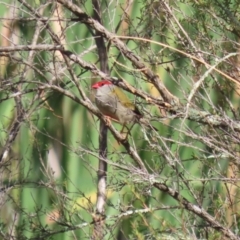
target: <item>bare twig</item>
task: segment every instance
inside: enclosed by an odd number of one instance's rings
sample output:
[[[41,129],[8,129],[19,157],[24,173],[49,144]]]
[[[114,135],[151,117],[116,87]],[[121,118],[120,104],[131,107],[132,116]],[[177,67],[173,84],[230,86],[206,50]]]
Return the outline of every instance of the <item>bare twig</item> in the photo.
[[[62,46],[60,45],[41,44],[36,44],[38,45],[33,44],[35,45],[20,45],[5,47],[0,47],[0,54],[2,53],[9,52],[26,51],[53,51],[62,49]]]
[[[143,62],[140,57],[136,55],[126,47],[126,45],[120,40],[115,35],[104,28],[100,23],[89,16],[80,8],[76,5],[69,1],[65,0],[58,0],[58,2],[62,4],[77,16],[79,17],[79,21],[83,22],[84,23],[93,28],[100,33],[115,45],[124,56],[130,60],[134,66],[138,69],[142,69],[143,74],[147,77],[147,78],[157,89],[160,93],[163,99],[168,103],[174,106],[179,104],[179,100],[169,92],[160,79],[158,75],[154,74]]]
[[[97,194],[96,213],[93,218],[94,224],[94,228],[92,236],[92,240],[99,239],[103,239],[104,233],[104,222],[103,217],[105,213],[106,196],[107,186],[107,165],[106,161],[102,160],[107,158],[107,127],[104,121],[100,120],[99,141],[99,156],[98,177]],[[109,74],[108,60],[107,51],[104,41],[103,37],[99,31],[96,31],[95,35],[95,39],[97,47],[100,64],[100,68],[103,73]],[[92,0],[95,20],[102,24],[100,4],[99,0]]]
[[[210,226],[218,231],[222,232],[224,235],[230,239],[235,240],[239,240],[239,237],[235,234],[229,229],[221,224],[213,217],[208,213],[200,206],[195,205],[191,203],[185,198],[180,195],[179,192],[176,191],[170,188],[165,184],[161,183],[154,183],[154,186],[161,191],[168,193],[171,196],[176,200],[177,200],[179,204],[184,206],[185,209],[192,212],[200,217],[206,221]]]

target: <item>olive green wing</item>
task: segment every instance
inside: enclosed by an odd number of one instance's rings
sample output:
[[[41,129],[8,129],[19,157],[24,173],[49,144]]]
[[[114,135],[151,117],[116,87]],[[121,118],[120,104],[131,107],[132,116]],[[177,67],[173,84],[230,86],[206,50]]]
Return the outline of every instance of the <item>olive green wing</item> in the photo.
[[[142,116],[141,112],[139,110],[136,106],[128,97],[124,92],[123,90],[117,87],[116,86],[113,90],[113,94],[117,97],[118,100],[119,98],[119,102],[125,107],[131,110],[138,115]]]

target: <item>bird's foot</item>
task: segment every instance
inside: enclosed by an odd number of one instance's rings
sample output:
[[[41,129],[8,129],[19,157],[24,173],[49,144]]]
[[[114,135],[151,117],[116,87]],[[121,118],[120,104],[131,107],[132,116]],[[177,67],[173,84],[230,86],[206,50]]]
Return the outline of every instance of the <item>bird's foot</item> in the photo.
[[[120,132],[122,134],[123,132],[126,136],[126,138],[129,134],[131,137],[131,132],[130,132],[132,128],[129,129],[127,126],[123,125],[123,126]],[[123,130],[124,130],[125,127],[127,130],[127,131],[125,134]]]
[[[121,133],[121,136],[124,141],[127,140],[128,136],[128,133]]]
[[[120,139],[117,140],[118,145],[120,145],[122,143],[126,142],[128,138],[128,134],[124,133],[120,133]]]
[[[109,126],[111,125],[111,118],[107,116],[104,116],[105,122],[106,125]]]

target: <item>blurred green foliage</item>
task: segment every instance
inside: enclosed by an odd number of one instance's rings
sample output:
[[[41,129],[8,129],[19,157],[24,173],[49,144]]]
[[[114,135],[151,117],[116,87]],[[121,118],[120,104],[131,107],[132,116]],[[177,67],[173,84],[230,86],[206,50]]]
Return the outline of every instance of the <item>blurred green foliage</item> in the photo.
[[[96,201],[96,186],[97,182],[99,121],[82,106],[60,93],[48,90],[30,92],[21,96],[21,105],[27,116],[20,126],[20,130],[10,150],[7,162],[1,165],[1,185],[8,189],[3,192],[4,198],[1,204],[1,235],[4,240],[9,234],[18,239],[90,239],[92,228],[91,223]],[[238,51],[238,24],[232,22],[231,15],[239,22],[239,1],[168,1],[177,22],[160,1],[136,1],[124,12],[128,2],[122,0],[116,2],[102,1],[102,16],[105,27],[116,34],[140,37],[164,43],[193,55],[196,49],[200,49],[202,55],[209,64],[215,64],[215,60],[231,52]],[[219,154],[218,150],[208,146],[200,137],[208,134],[217,135],[216,131],[198,123],[180,119],[164,119],[158,109],[137,98],[130,97],[140,104],[140,109],[157,119],[153,124],[159,131],[157,137],[135,125],[129,138],[150,172],[170,186],[180,192],[182,196],[195,204],[202,204],[213,216],[220,207],[225,214],[224,199],[226,195],[225,183],[213,180],[197,181],[198,178],[211,178],[216,179],[226,175],[228,167],[228,158],[207,158],[212,154]],[[108,170],[108,193],[106,211],[106,216],[113,216],[106,219],[107,232],[106,239],[163,239],[161,234],[186,234],[185,240],[191,231],[189,225],[194,224],[196,236],[200,238],[219,239],[218,233],[209,231],[205,222],[181,208],[174,199],[144,183],[135,175],[120,169],[110,164]],[[30,67],[17,59],[28,61],[29,51],[12,53],[13,59],[1,57],[1,68],[0,99],[5,99],[19,89],[25,90],[37,88],[39,84],[51,82],[69,91],[79,97],[78,91],[60,55],[49,51],[36,52]],[[124,40],[128,47],[143,59],[147,65],[159,75],[168,89],[185,103],[194,83],[206,70],[197,62],[169,49],[145,41]],[[0,2],[0,28],[3,34],[13,32],[12,38],[20,45],[31,44],[37,29],[37,21],[23,21],[19,19],[8,21],[3,18],[25,18],[34,17],[29,10],[16,0]],[[120,52],[106,40],[109,50],[109,64],[112,76],[120,77],[136,87],[157,96],[156,91]],[[54,21],[50,24],[53,29],[62,30],[66,49],[80,55],[96,43],[89,28],[82,23],[68,20],[61,23],[61,27]],[[232,111],[212,77],[208,76],[195,98],[195,107],[212,113],[221,112],[233,116]],[[16,117],[16,98],[0,101],[0,149],[3,148],[13,122]],[[131,166],[135,163],[109,132],[108,137],[108,160],[123,166]],[[91,83],[100,79],[76,64],[71,66],[75,74],[79,76],[78,82],[92,101]],[[55,3],[44,5],[46,1],[27,1],[31,7],[41,12],[44,17],[56,16]],[[161,209],[144,214],[133,214],[117,221],[117,216],[123,212],[134,209],[143,209],[147,207],[158,208],[168,205],[169,209]],[[237,104],[238,99],[232,86],[217,75],[218,80],[229,99]],[[85,61],[98,65],[98,55],[95,47],[81,56]],[[37,44],[49,44],[53,41],[44,26],[37,40]],[[91,15],[93,4],[89,1],[73,1]],[[228,74],[233,70],[231,65],[223,64],[218,67]],[[72,13],[62,8],[63,12],[60,18],[75,18]],[[152,137],[158,142],[159,149],[155,149],[148,144]],[[174,168],[168,164],[167,155],[172,157]],[[5,88],[6,83],[13,83],[13,88]],[[4,48],[6,34],[0,42]],[[192,40],[195,50],[187,39],[187,35]],[[193,130],[196,138],[189,136]],[[226,218],[218,220],[225,224]],[[120,29],[115,29],[121,20]],[[66,68],[65,72],[59,73],[62,68]],[[195,202],[196,195],[200,202]],[[83,223],[90,223],[81,228]],[[185,33],[179,29],[180,24]],[[120,130],[121,126],[113,124]],[[181,159],[180,163],[173,159]],[[233,229],[237,229],[233,222]],[[183,183],[184,178],[188,183]]]

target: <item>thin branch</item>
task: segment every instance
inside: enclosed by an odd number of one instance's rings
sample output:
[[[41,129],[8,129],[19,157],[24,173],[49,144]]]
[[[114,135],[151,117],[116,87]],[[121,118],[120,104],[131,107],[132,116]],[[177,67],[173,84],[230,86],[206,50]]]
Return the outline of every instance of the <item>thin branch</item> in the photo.
[[[20,45],[5,47],[0,47],[0,54],[6,52],[10,52],[27,51],[52,51],[61,50],[63,46],[59,45],[41,44],[36,44],[38,45],[33,44],[35,45]]]
[[[94,223],[94,227],[92,235],[92,239],[102,239],[104,236],[104,221],[103,217],[105,214],[106,195],[107,191],[107,162],[101,159],[107,159],[107,132],[108,128],[104,121],[100,120],[99,139],[99,154],[98,177],[97,192],[96,213],[93,219]],[[101,71],[109,75],[108,59],[107,50],[104,41],[103,37],[100,32],[96,31],[94,36],[97,47]],[[92,0],[94,17],[99,23],[103,23],[102,22],[100,3],[98,0]]]
[[[69,51],[63,50],[59,45],[59,48],[63,54],[67,55],[72,61],[78,64],[84,68],[91,71],[92,73],[101,77],[101,78],[105,78],[110,80],[116,85],[131,93],[144,99],[148,102],[152,103],[160,107],[166,107],[170,109],[168,111],[174,115],[170,118],[185,118],[186,116],[185,112],[185,108],[180,106],[177,108],[169,108],[171,106],[165,103],[158,99],[144,92],[129,85],[130,84],[126,85],[125,82],[120,79],[112,78],[107,74],[98,69],[94,64],[87,63],[78,56],[73,53]],[[230,128],[239,132],[240,132],[240,122],[231,120],[233,119],[211,114],[205,111],[200,111],[193,108],[189,108],[187,119],[197,122],[207,124],[214,127],[226,128]],[[21,47],[26,51],[34,50],[39,49],[44,50],[45,45],[41,46],[36,45],[29,48],[26,46]],[[23,94],[20,91],[19,94]],[[54,51],[53,44],[52,46]],[[35,83],[42,84],[37,82]],[[2,99],[5,100],[6,98]]]
[[[39,20],[43,22],[56,21],[68,22],[71,21],[79,21],[79,19],[77,18],[56,18],[42,17],[37,19],[34,17],[16,17],[12,18],[4,17],[0,17],[0,20],[6,20],[24,22],[28,22],[26,23],[33,21],[35,22]]]
[[[180,205],[181,205],[187,210],[197,215],[208,223],[209,223],[210,226],[218,231],[224,233],[222,234],[232,240],[239,240],[239,237],[230,230],[219,223],[216,218],[213,217],[209,214],[200,206],[195,205],[191,203],[185,198],[180,195],[179,192],[176,191],[168,187],[166,184],[162,183],[156,183],[156,182],[152,185],[161,191],[166,193],[171,196],[176,200],[178,201]]]
[[[80,18],[78,20],[93,28],[107,38],[107,40],[112,42],[126,58],[128,58],[137,69],[141,69],[143,73],[147,78],[157,89],[161,95],[164,100],[165,101],[171,105],[175,106],[179,104],[179,100],[169,92],[167,88],[164,85],[160,78],[146,66],[139,56],[135,55],[132,51],[128,49],[126,45],[114,34],[110,32],[106,29],[97,21],[92,18],[88,15],[80,8],[76,5],[69,1],[65,0],[57,0],[58,2],[62,4],[73,13]]]
[[[93,73],[103,78],[106,78],[112,81],[116,85],[131,93],[144,99],[151,103],[155,104],[161,107],[163,106],[168,107],[170,106],[165,104],[158,99],[151,96],[138,89],[136,89],[128,84],[127,86],[121,79],[117,79],[110,77],[106,74],[98,69],[94,64],[90,64],[84,61],[80,58],[74,54],[69,51],[63,51],[63,54],[66,54],[71,60],[80,65],[84,68],[89,70]],[[240,131],[240,122],[231,120],[233,119],[211,114],[205,111],[200,111],[193,108],[189,108],[187,119],[202,123],[216,127],[225,128],[230,128],[237,131]],[[176,108],[169,108],[169,112],[176,115],[172,118],[185,118],[186,116],[185,111],[186,113],[185,107],[178,106],[180,107]]]

